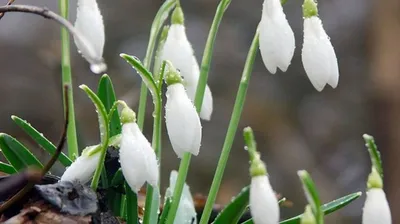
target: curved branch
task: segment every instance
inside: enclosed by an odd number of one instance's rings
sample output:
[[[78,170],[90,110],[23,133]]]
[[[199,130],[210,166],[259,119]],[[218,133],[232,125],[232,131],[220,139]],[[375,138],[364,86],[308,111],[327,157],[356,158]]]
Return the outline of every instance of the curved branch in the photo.
[[[63,26],[68,30],[70,34],[77,38],[79,42],[81,42],[83,46],[85,51],[88,52],[90,57],[86,58],[90,64],[104,64],[103,59],[96,59],[95,52],[91,44],[70,22],[59,15],[48,9],[40,7],[27,5],[9,5],[5,6],[0,6],[0,15],[9,12],[20,12],[34,14],[39,15],[47,19],[53,20]]]

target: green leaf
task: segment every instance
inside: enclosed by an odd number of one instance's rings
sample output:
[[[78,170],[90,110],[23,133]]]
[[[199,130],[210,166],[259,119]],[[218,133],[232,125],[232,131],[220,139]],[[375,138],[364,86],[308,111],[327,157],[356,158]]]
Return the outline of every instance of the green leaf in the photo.
[[[98,85],[98,92],[97,94],[100,99],[102,102],[105,108],[107,113],[108,113],[114,104],[116,100],[116,98],[113,85],[111,80],[109,76],[105,74],[101,77],[101,78]],[[121,133],[121,124],[119,116],[118,111],[114,111],[109,122],[110,122],[110,137]]]
[[[238,223],[243,213],[244,213],[248,206],[249,202],[249,195],[250,187],[248,186],[244,188],[243,188],[239,194],[220,212],[216,218],[213,223],[216,224],[234,223]]]
[[[35,166],[39,168],[43,168],[43,166],[40,162],[24,145],[14,138],[4,133],[0,133],[0,147],[2,150],[2,152],[6,158],[14,168],[18,171],[19,171],[29,166]]]
[[[124,178],[121,168],[119,168],[114,175],[111,182],[111,186],[117,186],[124,183]]]
[[[166,198],[163,208],[163,210],[160,217],[159,224],[165,224],[167,217],[172,201],[170,197]]]
[[[311,207],[314,214],[316,221],[317,219],[317,224],[322,224],[323,222],[323,212],[321,209],[321,203],[319,197],[319,195],[314,182],[308,172],[304,170],[302,170],[297,172],[303,185],[304,190],[307,200]]]
[[[133,192],[127,183],[125,183],[125,188],[127,193],[126,196],[126,202],[127,220],[127,224],[137,224],[138,222],[138,199],[137,194]]]
[[[325,216],[336,211],[346,206],[361,196],[362,194],[361,192],[357,192],[345,196],[325,204],[321,207],[322,210]],[[296,216],[286,220],[280,222],[280,224],[299,224],[302,216],[302,214],[297,216]],[[252,218],[242,223],[243,224],[253,224]]]
[[[120,54],[120,56],[128,62],[138,73],[141,77],[143,81],[146,85],[147,87],[150,91],[153,97],[153,99],[157,99],[161,96],[158,93],[158,88],[153,78],[151,73],[143,66],[139,59],[136,58],[136,57],[125,54]]]
[[[107,129],[107,114],[105,107],[102,102],[99,98],[88,86],[84,85],[80,85],[79,87],[83,90],[84,90],[95,106],[98,114],[99,124],[100,134],[101,142],[103,143],[105,140]]]
[[[14,167],[8,164],[1,162],[0,163],[0,172],[2,172],[8,174],[13,174],[17,172]]]
[[[364,139],[370,155],[371,161],[372,164],[381,176],[382,180],[383,178],[383,173],[382,162],[379,150],[378,151],[377,146],[375,143],[373,136],[366,134],[364,134],[363,137]]]
[[[54,154],[56,150],[56,146],[51,142],[42,134],[33,127],[26,121],[18,117],[13,115],[14,116],[11,116],[12,120],[22,129],[39,145],[46,151],[51,155],[53,155]],[[63,153],[61,153],[58,158],[61,164],[65,166],[66,167],[70,166],[72,163],[71,159],[70,159]]]

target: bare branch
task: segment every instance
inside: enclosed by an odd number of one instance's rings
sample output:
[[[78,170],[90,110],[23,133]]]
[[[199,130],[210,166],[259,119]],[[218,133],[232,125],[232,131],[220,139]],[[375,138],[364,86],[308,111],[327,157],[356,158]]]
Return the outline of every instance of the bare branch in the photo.
[[[7,4],[6,5],[8,6],[13,4],[15,0],[8,0]],[[3,12],[1,13],[0,14],[0,20],[4,15],[6,13]]]

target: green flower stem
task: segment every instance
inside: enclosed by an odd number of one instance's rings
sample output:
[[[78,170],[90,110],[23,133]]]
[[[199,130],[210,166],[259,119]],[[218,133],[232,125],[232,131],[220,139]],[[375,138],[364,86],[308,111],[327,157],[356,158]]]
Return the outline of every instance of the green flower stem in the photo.
[[[145,57],[143,61],[144,67],[148,70],[150,70],[151,63],[153,58],[153,53],[156,45],[157,37],[161,30],[163,24],[169,12],[176,4],[176,0],[166,0],[160,8],[155,17],[152,24],[150,34],[148,47],[147,48]],[[146,109],[147,95],[148,93],[146,85],[142,81],[140,94],[139,107],[137,117],[137,123],[140,129],[143,130],[144,118]]]
[[[195,105],[198,112],[200,112],[203,101],[205,89],[206,87],[213,51],[216,37],[218,29],[223,17],[224,13],[230,4],[231,0],[221,0],[217,8],[215,16],[211,26],[210,30],[205,47],[202,60],[199,80],[196,91],[195,100]]]
[[[248,53],[244,69],[235,102],[229,125],[223,147],[213,180],[207,200],[200,222],[200,224],[207,224],[219,189],[230,152],[235,136],[243,108],[251,75],[256,55],[258,51],[259,43],[259,32],[257,28],[255,35]]]
[[[185,182],[189,168],[190,164],[191,156],[191,154],[187,152],[185,153],[184,153],[183,157],[180,163],[177,180],[176,183],[172,198],[172,202],[168,213],[166,224],[173,224],[175,219],[176,214],[179,204]]]
[[[75,116],[74,107],[73,93],[72,82],[71,68],[70,57],[70,45],[69,34],[66,28],[62,27],[61,30],[61,43],[62,47],[61,52],[62,52],[61,56],[62,72],[62,86],[69,85],[68,92],[67,91],[68,97],[68,102],[64,102],[64,105],[69,104],[68,105],[69,109],[69,122],[67,132],[68,154],[69,158],[72,160],[79,156],[78,145],[76,130]],[[59,7],[62,18],[68,19],[68,11],[69,7],[68,0],[59,0]],[[66,106],[64,106],[65,110]],[[62,98],[65,99],[65,97]]]
[[[165,61],[162,66],[157,87],[158,91],[157,93],[158,95],[157,99],[155,99],[154,110],[153,134],[152,139],[152,146],[155,151],[156,155],[159,160],[159,170],[161,166],[161,144],[162,122],[162,81],[164,76],[166,64]],[[151,224],[153,220],[157,220],[159,203],[160,200],[155,199],[155,196],[159,198],[159,194],[152,186],[148,184],[147,186],[146,195],[145,212],[143,222],[145,224]],[[159,180],[158,186],[160,186],[160,182]]]

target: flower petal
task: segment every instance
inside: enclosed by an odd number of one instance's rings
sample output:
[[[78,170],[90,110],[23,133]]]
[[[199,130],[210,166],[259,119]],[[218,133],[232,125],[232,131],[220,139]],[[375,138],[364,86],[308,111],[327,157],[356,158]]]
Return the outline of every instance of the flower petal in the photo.
[[[318,91],[322,91],[327,83],[335,88],[338,83],[339,74],[337,61],[335,53],[332,45],[325,31],[319,18],[314,16],[315,17],[305,18],[304,21],[304,41],[302,51],[302,59],[304,68],[310,80],[313,85]]]
[[[188,97],[186,92],[182,84],[178,83],[168,86],[167,90],[166,115],[166,125],[168,134],[173,148],[180,159],[184,152],[189,152],[194,155],[198,155],[200,147],[202,133],[200,119],[196,111],[194,106],[191,101]]]
[[[294,53],[295,45],[295,41],[294,34],[287,20],[282,7],[280,0],[265,0],[263,4],[263,10],[259,28],[260,30],[260,34],[259,38],[260,42],[260,50],[263,61],[266,67],[270,73],[275,74],[277,68],[285,72],[290,64],[292,58]]]
[[[100,159],[100,152],[96,153],[96,154],[89,156],[83,153],[82,154],[82,155],[77,158],[66,170],[61,177],[61,181],[69,181],[71,182],[77,180],[81,183],[84,184],[90,181],[96,169]]]
[[[391,224],[392,222],[390,209],[384,192],[382,189],[374,188],[369,190],[368,190],[366,199],[365,204],[363,210],[362,220],[362,224]]]
[[[251,181],[250,196],[250,210],[255,224],[279,224],[279,218],[280,214],[278,202],[274,192],[270,184],[268,177],[264,175],[265,176],[257,176],[253,177]]]

